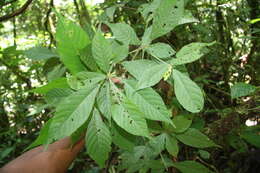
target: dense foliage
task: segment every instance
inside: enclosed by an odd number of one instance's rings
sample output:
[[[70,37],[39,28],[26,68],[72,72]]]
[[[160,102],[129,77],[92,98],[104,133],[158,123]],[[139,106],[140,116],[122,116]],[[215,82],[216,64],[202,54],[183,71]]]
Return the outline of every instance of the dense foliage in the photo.
[[[190,173],[228,172],[254,173],[259,169],[260,125],[259,127],[260,79],[259,55],[260,47],[260,2],[256,0],[238,0],[229,2],[225,0],[132,0],[122,1],[108,0],[95,6],[87,5],[84,0],[64,1],[58,4],[55,0],[45,1],[19,1],[5,0],[0,2],[0,31],[1,35],[0,42],[0,96],[0,164],[3,165],[27,149],[40,145],[47,145],[69,135],[74,143],[85,133],[86,148],[74,162],[69,171],[74,172],[155,172],[177,172]]]

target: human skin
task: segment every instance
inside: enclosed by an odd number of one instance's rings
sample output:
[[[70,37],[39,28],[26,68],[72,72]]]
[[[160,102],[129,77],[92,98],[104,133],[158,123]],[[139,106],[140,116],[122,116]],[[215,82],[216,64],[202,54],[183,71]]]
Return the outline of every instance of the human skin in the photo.
[[[48,145],[48,147],[46,150],[42,145],[26,152],[0,169],[0,173],[65,173],[84,145],[84,139],[79,140],[75,145],[71,146],[71,141],[69,137],[60,140],[55,142],[55,143]]]

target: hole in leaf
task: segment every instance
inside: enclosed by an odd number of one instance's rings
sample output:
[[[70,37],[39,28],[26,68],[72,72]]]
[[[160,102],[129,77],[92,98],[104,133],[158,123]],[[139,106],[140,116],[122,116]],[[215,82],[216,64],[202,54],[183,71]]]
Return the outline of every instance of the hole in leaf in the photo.
[[[100,132],[101,130],[102,129],[98,129],[97,132]]]
[[[130,124],[132,124],[133,120],[130,120]]]
[[[174,6],[175,9],[179,7],[178,6]]]

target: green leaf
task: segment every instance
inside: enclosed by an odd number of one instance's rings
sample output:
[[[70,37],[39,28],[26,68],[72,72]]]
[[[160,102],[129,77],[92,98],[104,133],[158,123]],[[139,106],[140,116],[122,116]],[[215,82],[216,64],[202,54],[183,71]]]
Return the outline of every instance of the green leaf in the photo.
[[[147,126],[146,121],[142,116],[141,113],[136,110],[135,106],[128,102],[127,104],[127,111],[124,104],[124,108],[122,105],[113,105],[112,108],[112,117],[116,124],[128,132],[134,135],[141,136],[149,137],[149,134]]]
[[[144,70],[142,74],[140,74],[140,77],[138,81],[137,88],[138,90],[153,86],[159,82],[163,77],[166,72],[168,71],[169,67],[169,65],[162,63],[151,67],[152,68],[144,69]]]
[[[136,137],[126,132],[126,131],[119,127],[114,123],[112,127],[112,137],[113,143],[117,145],[120,148],[125,150],[132,151],[135,146],[136,138]]]
[[[1,151],[0,156],[1,163],[5,158],[5,157],[10,156],[11,153],[15,150],[15,146],[7,147],[7,146]]]
[[[148,164],[146,166],[149,168],[151,168],[151,172],[149,173],[165,173],[165,167],[166,169],[167,165],[165,165],[165,163],[163,159],[158,159],[160,160],[150,160]]]
[[[245,96],[247,96],[255,92],[256,88],[255,86],[249,84],[243,83],[239,82],[241,83],[236,83],[235,85],[231,87],[231,98],[234,99]]]
[[[133,151],[128,151],[124,152],[121,156],[122,160],[121,169],[126,169],[127,167],[127,172],[130,173],[134,173],[139,170],[143,168],[149,159],[148,158],[151,153],[152,155],[152,151],[150,147],[144,146],[136,146]],[[140,158],[144,157],[143,158],[143,159]]]
[[[204,159],[209,159],[210,157],[210,153],[208,151],[202,150],[197,151],[199,152],[200,156]]]
[[[172,59],[171,62],[174,65],[180,65],[190,63],[199,59],[204,55],[210,51],[206,48],[206,47],[210,46],[216,43],[214,42],[210,43],[191,43],[185,46],[179,51],[178,51],[176,55],[176,59]]]
[[[133,61],[126,61],[122,63],[124,67],[125,67],[127,71],[137,79],[140,79],[141,75],[145,69],[148,69],[153,67],[154,66],[158,65],[158,63],[154,61],[148,60],[135,60]]]
[[[34,60],[44,60],[54,57],[58,57],[58,53],[57,55],[53,50],[51,50],[45,47],[34,47],[24,51],[24,53],[27,57],[28,58]]]
[[[80,126],[75,132],[74,131],[72,135],[70,135],[71,144],[73,145],[80,141],[81,140],[84,134],[85,136],[87,128],[88,127],[89,121],[86,121],[82,126],[81,124],[81,128]]]
[[[204,104],[204,100],[202,91],[199,86],[189,78],[189,77],[182,73],[177,70],[173,69],[172,75],[174,80],[174,88],[176,96],[181,105],[187,110],[193,113],[195,113],[200,112],[203,108]]]
[[[93,39],[92,46],[92,50],[93,56],[95,60],[98,65],[104,72],[108,72],[110,67],[110,61],[113,57],[112,48],[110,42],[103,36],[101,31],[97,31]]]
[[[111,29],[113,34],[116,39],[126,45],[132,44],[130,45],[136,45],[140,44],[140,41],[137,36],[133,28],[129,25],[125,23],[117,23],[115,24],[108,24],[108,25]]]
[[[192,171],[192,173],[211,173],[213,172],[208,169],[208,168],[201,164],[197,162],[193,161],[185,161],[181,162],[178,162],[172,163],[172,165],[183,173],[191,173],[191,169]]]
[[[147,88],[142,90],[136,91],[136,85],[137,83],[133,80],[126,80],[128,81],[124,81],[125,85],[126,97],[134,104],[135,104],[138,109],[142,114],[145,118],[152,120],[162,121],[170,123],[173,123],[170,119],[170,113],[167,109],[160,95],[151,88]]]
[[[217,146],[216,144],[205,135],[199,131],[195,129],[190,128],[188,130],[181,134],[176,134],[177,139],[181,141],[181,142],[185,144],[193,147],[200,148],[212,147]]]
[[[161,122],[157,121],[147,120],[147,122],[148,128],[151,133],[161,133],[165,130],[163,126],[162,128]]]
[[[174,132],[178,133],[182,133],[183,132],[189,128],[192,122],[193,121],[186,116],[188,115],[178,115],[173,118],[173,122],[176,127],[175,129],[174,127]]]
[[[49,105],[56,107],[62,100],[73,93],[73,92],[74,91],[69,88],[55,88],[53,89],[52,89],[46,93],[44,98],[45,100],[48,104]]]
[[[200,22],[199,21],[199,20],[193,17],[192,13],[190,13],[192,12],[188,10],[184,10],[183,16],[179,19],[178,24],[179,25],[190,23]]]
[[[175,54],[175,52],[170,45],[163,43],[157,43],[150,45],[146,50],[148,53],[155,57],[160,58],[162,59],[167,58]]]
[[[99,109],[103,115],[104,116],[110,121],[108,122],[110,122],[112,115],[111,111],[112,101],[111,97],[110,88],[109,82],[106,82],[101,88],[99,94],[98,92],[97,100],[97,104]]]
[[[248,127],[250,128],[244,129],[241,133],[241,137],[247,141],[249,143],[259,148],[260,148],[260,136],[259,131],[260,131],[259,127],[255,129]]]
[[[47,121],[41,129],[40,133],[36,140],[29,146],[24,150],[28,150],[29,149],[43,144],[46,145],[51,143],[54,142],[55,139],[52,137],[55,136],[55,132],[58,128],[59,127],[54,128],[54,125],[51,129],[50,127],[52,122],[52,119],[51,119]]]
[[[47,79],[48,81],[52,81],[61,77],[65,74],[66,70],[66,69],[62,64],[58,64],[60,65],[55,66],[51,71],[47,73]]]
[[[58,22],[56,34],[57,46],[57,50],[61,58],[61,60],[70,71],[73,74],[86,70],[80,59],[79,54],[80,56],[80,51],[86,47],[91,42],[88,36],[83,29],[79,26],[70,21],[66,20],[65,19],[65,18],[60,15],[57,16],[59,17]]]
[[[161,134],[157,136],[152,138],[149,142],[149,147],[150,145],[153,150],[153,153],[155,156],[159,154],[165,149],[165,144],[166,136],[163,132],[163,134]]]
[[[51,129],[53,125],[54,127],[58,126],[59,128],[56,132],[55,136],[53,137],[56,139],[60,139],[64,137],[69,136],[74,132],[86,122],[92,110],[94,104],[95,98],[99,89],[99,86],[95,86],[91,85],[93,86],[85,86],[87,87],[81,89],[64,99],[58,106],[56,110],[55,116],[52,118]]]
[[[80,52],[80,58],[82,61],[90,71],[94,71],[95,72],[99,71],[98,66],[94,59],[92,52],[92,44],[87,45],[84,49],[83,48]]]
[[[112,43],[111,44],[113,55],[113,60],[112,58],[113,63],[117,63],[125,59],[128,55],[129,50],[127,49],[129,49],[128,45],[125,44],[121,45],[114,40],[110,42]]]
[[[164,74],[168,71],[169,65],[167,64],[161,63],[157,63],[153,61],[147,60],[135,60],[137,61],[124,62],[123,64],[124,66],[130,74],[132,74],[137,80],[138,78],[137,90],[143,89],[154,85],[158,83],[163,77]]]
[[[193,128],[197,129],[198,130],[202,130],[205,126],[206,123],[203,117],[195,116],[192,121],[192,123],[190,127]]]
[[[110,7],[105,10],[106,14],[112,22],[113,20],[115,11],[116,11],[117,6],[114,6]]]
[[[77,90],[78,90],[84,87],[85,86],[91,85],[95,85],[104,80],[106,77],[105,75],[101,73],[91,72],[80,72],[75,75],[67,77],[67,82],[72,89]]]
[[[235,149],[236,149],[236,151],[240,153],[244,152],[248,152],[248,146],[246,142],[239,136],[237,134],[231,133],[227,135],[225,139],[226,139],[228,144]]]
[[[108,158],[109,154],[109,153],[111,150],[111,146],[112,140],[110,132],[108,128],[102,120],[101,117],[96,109],[95,109],[91,120],[88,126],[87,133],[85,138],[86,142],[87,153],[91,156],[90,157],[98,163],[101,168],[105,167],[105,163]]]
[[[151,39],[155,39],[166,34],[175,28],[176,26],[187,23],[196,22],[197,20],[193,18],[191,14],[187,11],[184,10],[184,1],[182,0],[162,0],[158,8],[156,10],[154,14],[154,18],[152,28],[152,34]]]
[[[158,7],[159,7],[162,0],[154,0],[150,3],[147,3],[140,6],[138,10],[142,15],[143,18],[146,19],[148,18],[149,14],[153,13],[151,14],[153,14]]]
[[[57,88],[69,88],[69,86],[67,82],[67,79],[65,78],[61,78],[54,80],[45,85],[41,87],[39,87],[30,91],[41,94],[45,94],[51,90]]]
[[[4,48],[2,52],[1,53],[5,56],[16,56],[22,53],[24,51],[17,50],[17,46],[15,45],[16,46],[11,46]]]
[[[167,150],[172,156],[177,157],[178,155],[179,150],[178,143],[177,139],[174,137],[168,134],[166,136],[166,148]]]
[[[148,27],[145,31],[142,37],[142,46],[145,47],[149,46],[152,41],[151,36],[152,31],[152,27]]]

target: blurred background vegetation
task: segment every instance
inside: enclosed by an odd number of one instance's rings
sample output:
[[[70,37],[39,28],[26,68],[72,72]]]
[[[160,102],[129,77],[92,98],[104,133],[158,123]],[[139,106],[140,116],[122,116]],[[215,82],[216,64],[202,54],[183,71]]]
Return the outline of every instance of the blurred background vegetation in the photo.
[[[157,38],[162,42],[170,44],[176,50],[191,42],[208,42],[217,41],[216,45],[211,48],[211,53],[200,60],[187,66],[191,76],[204,90],[206,101],[204,110],[195,117],[192,126],[201,130],[208,135],[223,148],[196,151],[191,148],[184,147],[183,151],[177,159],[182,160],[198,158],[202,163],[206,162],[215,167],[218,172],[234,172],[238,173],[257,172],[260,166],[260,103],[260,96],[259,92],[260,78],[260,0],[185,0],[186,6],[199,21],[198,23],[180,26],[165,37]],[[59,60],[55,55],[55,37],[56,17],[52,9],[56,9],[65,16],[84,27],[86,23],[96,26],[103,21],[125,22],[131,24],[139,37],[145,27],[145,21],[141,16],[139,6],[150,1],[146,0],[107,0],[103,1],[79,0],[0,0],[0,167],[21,154],[26,147],[35,139],[41,127],[52,115],[52,109],[44,104],[46,98],[30,92],[33,88],[43,85],[52,80],[65,75],[66,70]],[[69,172],[99,172],[98,168],[83,151],[71,167]],[[167,84],[161,82],[157,87],[174,115],[178,114],[179,106],[174,96],[169,99],[170,91]],[[240,95],[231,97],[231,87],[239,83]],[[46,55],[49,49],[54,51],[47,57],[42,57],[39,51]],[[103,32],[110,32],[107,26],[103,23],[102,28]],[[110,161],[116,163],[120,161]]]

